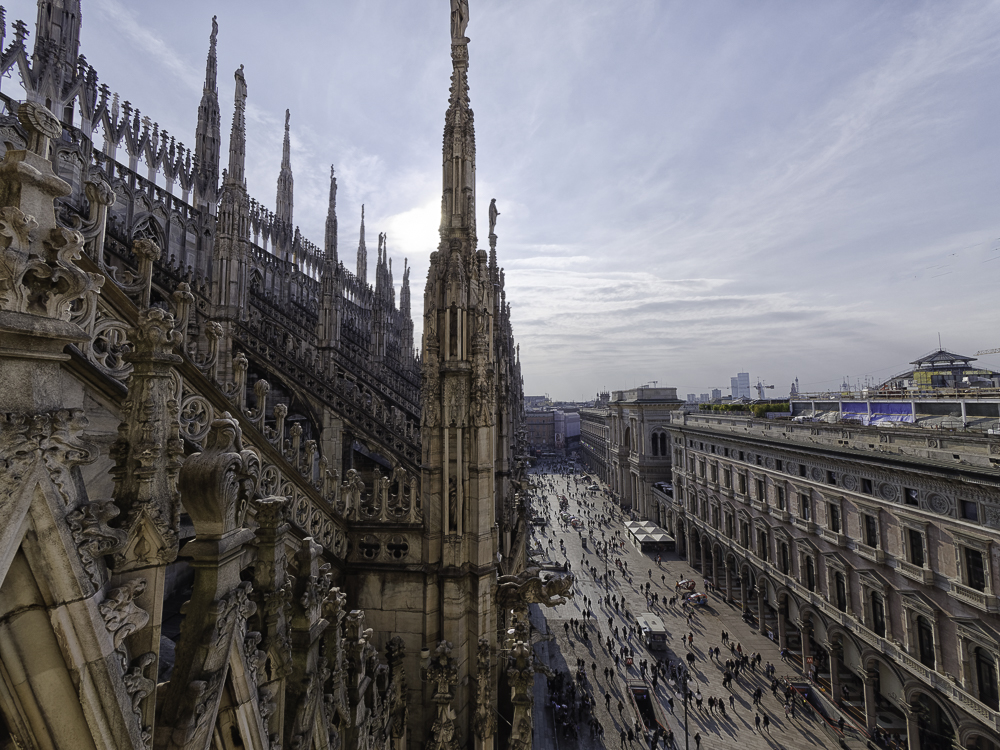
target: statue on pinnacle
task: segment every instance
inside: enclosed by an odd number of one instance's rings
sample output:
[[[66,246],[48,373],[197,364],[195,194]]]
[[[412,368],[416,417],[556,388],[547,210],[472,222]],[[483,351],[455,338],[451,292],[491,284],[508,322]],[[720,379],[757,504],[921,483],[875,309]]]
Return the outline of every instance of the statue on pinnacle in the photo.
[[[451,32],[453,43],[460,43],[465,41],[465,32],[468,24],[469,14],[468,0],[451,0]]]

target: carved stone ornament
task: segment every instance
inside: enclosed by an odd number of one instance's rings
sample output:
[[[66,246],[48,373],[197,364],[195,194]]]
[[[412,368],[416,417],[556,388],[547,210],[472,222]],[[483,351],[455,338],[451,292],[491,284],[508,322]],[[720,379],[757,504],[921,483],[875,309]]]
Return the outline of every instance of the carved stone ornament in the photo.
[[[134,578],[129,580],[121,587],[110,591],[106,599],[99,606],[99,611],[103,618],[108,631],[113,634],[114,649],[120,649],[126,638],[134,632],[144,627],[149,622],[149,614],[139,607],[134,600],[146,590],[146,581],[142,578]]]
[[[563,604],[573,595],[572,590],[574,579],[573,574],[568,572],[554,572],[544,573],[537,567],[530,567],[516,575],[499,576],[498,581],[498,599],[505,601],[519,601],[525,604],[539,603],[549,607]]]
[[[493,735],[496,729],[496,720],[492,705],[491,654],[489,639],[482,636],[479,640],[477,650],[477,703],[473,723],[476,736],[483,740]]]
[[[102,581],[98,561],[104,556],[123,551],[129,535],[125,530],[112,528],[107,523],[119,515],[120,511],[113,501],[93,502],[82,505],[67,515],[66,520],[71,532],[85,570],[95,587],[99,587]]]
[[[21,481],[41,462],[64,501],[70,504],[76,496],[73,468],[96,461],[97,452],[80,438],[88,422],[82,410],[59,410],[52,412],[29,415],[19,414],[0,414],[0,492],[10,495],[22,489]]]
[[[73,305],[87,296],[97,294],[104,280],[103,276],[85,272],[76,265],[83,248],[83,237],[77,232],[53,226],[42,239],[33,239],[31,235],[38,227],[38,221],[14,206],[0,207],[0,310],[40,316],[65,321],[71,320]]]
[[[255,451],[243,448],[241,427],[227,411],[221,418],[214,421],[206,438],[204,451],[188,458],[181,474],[181,491],[185,501],[185,507],[199,532],[214,537],[220,537],[243,526],[248,504],[255,490],[260,469],[260,461]]]

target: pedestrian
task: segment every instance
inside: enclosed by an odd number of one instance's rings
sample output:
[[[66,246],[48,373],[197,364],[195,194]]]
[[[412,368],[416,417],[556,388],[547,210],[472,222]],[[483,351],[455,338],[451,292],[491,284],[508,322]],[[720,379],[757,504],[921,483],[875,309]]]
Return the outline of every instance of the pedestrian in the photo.
[[[610,710],[610,705],[612,697],[609,691],[605,693],[606,708],[609,712]]]
[[[770,720],[769,717],[766,713],[763,717],[763,729],[769,733]]]
[[[620,716],[621,717],[623,716],[624,706],[623,701],[619,700],[617,705]]]
[[[735,711],[735,698],[733,694],[730,694],[729,698],[729,702],[731,710]]]
[[[696,745],[696,750],[700,750],[700,746],[701,738],[700,732],[697,732],[694,737]]]
[[[759,713],[755,715],[755,728],[756,726],[755,732],[759,732],[761,728],[761,717]]]
[[[628,746],[626,744],[627,734],[624,728],[620,732],[621,748],[624,750]]]

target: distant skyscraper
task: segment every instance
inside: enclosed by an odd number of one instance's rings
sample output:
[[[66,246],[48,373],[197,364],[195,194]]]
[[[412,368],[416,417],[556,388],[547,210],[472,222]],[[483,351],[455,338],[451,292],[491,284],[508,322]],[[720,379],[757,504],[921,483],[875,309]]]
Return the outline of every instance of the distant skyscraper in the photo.
[[[722,398],[722,391],[719,389],[713,389],[711,392],[711,397],[713,401],[717,400]]]
[[[693,393],[688,393],[686,399],[687,403],[697,403],[697,395]]]
[[[699,400],[701,403],[705,403],[709,402],[710,398],[708,393],[703,393],[702,395],[701,393]]]
[[[733,399],[744,398],[751,398],[750,378],[749,373],[738,373],[736,377],[731,378],[731,393]]]

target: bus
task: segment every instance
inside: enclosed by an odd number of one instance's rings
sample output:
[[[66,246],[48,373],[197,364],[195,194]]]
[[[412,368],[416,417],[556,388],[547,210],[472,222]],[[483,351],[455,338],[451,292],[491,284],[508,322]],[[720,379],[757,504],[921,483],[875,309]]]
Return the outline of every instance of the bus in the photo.
[[[642,613],[637,618],[637,623],[641,631],[643,640],[647,648],[651,650],[665,650],[667,647],[667,632],[660,618],[653,613]]]

